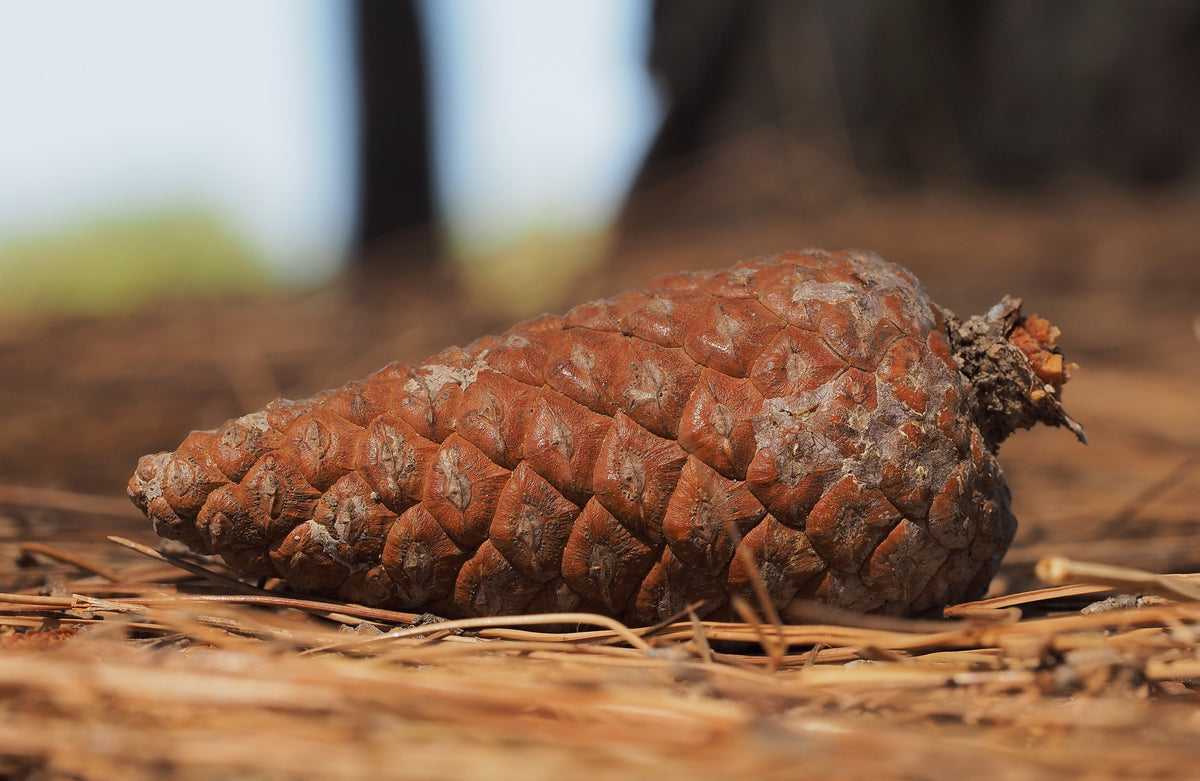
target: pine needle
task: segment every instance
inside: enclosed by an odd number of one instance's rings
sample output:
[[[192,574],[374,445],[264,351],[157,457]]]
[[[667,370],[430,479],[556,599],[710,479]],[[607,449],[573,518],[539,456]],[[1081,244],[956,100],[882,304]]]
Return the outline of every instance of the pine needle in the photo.
[[[573,779],[686,776],[699,781],[732,777],[784,777],[802,763],[806,774],[833,778],[923,777],[936,753],[939,775],[977,775],[985,765],[1022,778],[1059,778],[1096,767],[1101,744],[1105,770],[1092,776],[1185,778],[1200,759],[1200,724],[1193,716],[1200,669],[1200,604],[1189,598],[1190,579],[1069,562],[1051,569],[1057,577],[1090,579],[1092,584],[1056,586],[948,609],[955,620],[907,621],[804,607],[812,622],[767,624],[750,604],[742,604],[743,622],[700,621],[696,606],[655,627],[632,629],[604,616],[573,614],[492,617],[415,625],[412,615],[271,592],[208,571],[214,594],[183,593],[175,573],[183,559],[124,545],[170,567],[146,583],[133,555],[103,596],[83,592],[95,575],[61,585],[71,596],[0,593],[0,756],[67,777],[150,779],[156,777],[281,779],[413,776],[446,778],[505,777],[567,781]],[[1063,600],[1132,588],[1139,592],[1179,590],[1174,600],[1154,598],[1124,609],[1082,612],[1062,609]],[[1038,618],[1020,617],[1045,603],[1058,611]]]

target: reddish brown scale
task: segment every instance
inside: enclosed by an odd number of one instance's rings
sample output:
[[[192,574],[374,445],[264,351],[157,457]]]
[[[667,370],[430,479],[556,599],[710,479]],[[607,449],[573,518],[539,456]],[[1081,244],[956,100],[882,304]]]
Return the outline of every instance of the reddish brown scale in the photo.
[[[630,612],[640,623],[654,623],[685,615],[685,610],[691,606],[697,606],[697,614],[708,616],[726,607],[728,602],[727,574],[719,572],[717,578],[706,572],[699,571],[682,561],[668,545],[642,582],[641,587],[635,598]]]
[[[683,410],[678,432],[679,445],[724,476],[734,479],[745,479],[747,468],[757,448],[751,419],[762,409],[763,397],[749,379],[736,379],[706,368]]]
[[[482,371],[463,394],[462,413],[455,428],[458,433],[481,450],[491,460],[508,469],[514,468],[523,460],[525,432],[537,393],[536,389],[494,371]]]
[[[422,503],[429,511],[456,544],[465,549],[474,549],[488,538],[489,530],[501,493],[511,473],[490,461],[482,452],[457,434],[452,434],[435,454],[428,476]]]
[[[759,392],[766,398],[784,398],[796,396],[806,391],[816,390],[848,369],[847,364],[835,354],[822,337],[815,333],[789,326],[767,345],[752,368],[750,377]]]
[[[151,519],[155,532],[165,538],[180,541],[199,553],[211,553],[193,517],[181,518],[162,495],[166,468],[172,454],[164,452],[140,458],[136,471],[129,481],[128,490],[136,506]]]
[[[828,565],[815,548],[805,533],[780,523],[772,516],[768,515],[746,535],[740,546],[751,553],[755,569],[749,568],[743,555],[736,555],[731,562],[729,577],[730,591],[752,604],[756,601],[754,580],[759,579],[766,588],[773,604],[777,606],[787,605],[800,590],[827,571]]]
[[[384,569],[398,590],[404,605],[428,605],[450,598],[461,566],[470,556],[454,542],[424,504],[417,504],[408,509],[388,530],[382,557]]]
[[[215,465],[232,481],[239,481],[261,456],[282,444],[282,433],[272,429],[267,425],[266,416],[262,411],[244,417],[228,421],[216,431],[208,451]]]
[[[229,484],[219,489],[210,496],[196,518],[195,524],[203,543],[198,549],[221,555],[230,565],[244,574],[255,577],[271,576],[277,572],[269,557],[269,548],[276,530],[270,522],[277,519],[264,517],[255,511],[254,499],[241,486]]]
[[[746,377],[763,344],[768,342],[785,327],[764,307],[754,299],[715,299],[693,323],[684,336],[684,347],[689,356],[700,365],[732,377]]]
[[[563,555],[561,570],[566,585],[582,597],[597,603],[612,615],[621,615],[626,611],[643,580],[660,556],[659,549],[643,542],[617,520],[597,499],[593,498],[588,502],[574,524]]]
[[[593,474],[592,489],[595,499],[624,523],[631,533],[655,547],[663,543],[662,521],[689,456],[676,442],[657,437],[639,426],[624,414],[618,413],[608,430],[599,452]]]
[[[457,610],[469,615],[488,615],[523,613],[540,590],[538,582],[518,571],[496,548],[491,541],[484,541],[475,554],[466,562],[458,576],[452,598]]]
[[[665,288],[644,293],[636,293],[636,299],[631,298],[626,313],[620,317],[623,332],[648,343],[670,348],[681,346],[688,325],[702,306],[708,302],[707,297],[698,297],[692,289]],[[621,302],[622,296],[615,301]]]
[[[878,545],[860,571],[860,580],[868,590],[883,597],[888,605],[911,605],[923,591],[928,582],[950,554],[948,550],[938,544],[921,524],[903,518]]]
[[[538,582],[547,582],[559,576],[563,551],[580,508],[568,500],[523,461],[513,472],[501,493],[489,530],[488,537],[501,555],[523,574]]]
[[[636,625],[670,618],[693,606],[699,615],[732,620],[734,597],[756,604],[760,585],[785,618],[812,598],[851,610],[920,615],[984,592],[1015,532],[1008,491],[994,452],[1011,430],[1041,422],[1082,431],[1062,410],[1058,396],[1070,370],[1055,346],[1058,331],[1040,318],[1020,318],[1018,302],[1007,298],[985,316],[963,322],[934,305],[911,274],[870,254],[809,251],[739,263],[731,269],[660,276],[649,288],[582,305],[563,316],[543,316],[434,356],[419,367],[392,364],[364,379],[304,401],[278,401],[209,432],[193,432],[175,452],[145,456],[129,484],[130,495],[160,533],[205,553],[217,553],[247,577],[280,576],[298,591],[391,608],[463,616],[538,611],[599,610]]]
[[[728,565],[733,552],[744,536],[762,520],[766,512],[744,483],[722,477],[711,467],[694,457],[689,457],[663,520],[662,531],[666,542],[676,556],[695,571],[713,576]]]
[[[232,496],[239,512],[244,511],[246,515],[268,540],[278,539],[306,520],[310,519],[321,492],[305,481],[297,465],[285,458],[285,451],[281,449],[263,456],[245,476],[240,485],[224,488],[213,495]],[[202,508],[199,517],[203,518],[205,512]],[[226,512],[234,511],[232,506]]]
[[[434,455],[438,449],[438,444],[419,435],[398,412],[385,412],[370,423],[359,441],[359,451],[355,460],[360,465],[358,471],[383,504],[398,514],[422,499]]]
[[[388,410],[395,390],[393,383],[368,380],[361,382],[351,382],[330,394],[322,403],[323,411],[337,416],[359,427],[365,427],[374,419]]]
[[[229,483],[229,479],[224,474],[209,451],[213,449],[213,432],[191,432],[167,462],[163,483],[163,498],[182,515],[196,515],[210,494],[220,487]]]
[[[555,579],[541,587],[525,610],[531,613],[553,613],[576,612],[595,613],[604,611],[602,606],[588,601],[576,593],[560,579]],[[568,624],[564,628],[570,628]]]
[[[592,492],[593,473],[602,443],[610,427],[611,419],[593,412],[553,390],[543,389],[536,398],[524,432],[524,459],[533,469],[564,495],[580,504],[584,503]]]
[[[364,433],[363,429],[322,406],[300,416],[290,425],[285,433],[284,444],[280,451],[284,458],[297,466],[302,476],[307,483],[321,492],[327,491],[338,479],[354,470],[359,447],[359,441]]]

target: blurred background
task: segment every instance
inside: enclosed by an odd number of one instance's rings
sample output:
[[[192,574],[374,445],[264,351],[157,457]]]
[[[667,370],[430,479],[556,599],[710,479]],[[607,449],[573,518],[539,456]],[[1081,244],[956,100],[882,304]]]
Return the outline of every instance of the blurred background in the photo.
[[[0,100],[5,116],[0,159],[0,301],[10,308],[117,309],[167,293],[278,284],[295,286],[326,282],[353,261],[430,263],[439,249],[458,259],[503,251],[537,236],[590,242],[607,232],[658,121],[659,105],[645,61],[650,8],[639,0],[410,2],[324,0],[161,4],[148,0],[119,0],[103,8],[77,0],[54,0],[41,5],[4,4],[0,24]],[[438,242],[419,246],[419,262],[380,245],[419,241],[430,230]]]
[[[74,528],[42,493],[37,503],[16,487],[119,495],[138,454],[173,448],[189,429],[212,427],[280,395],[307,396],[396,360],[414,361],[522,317],[642,284],[659,271],[724,266],[740,258],[808,246],[869,248],[912,268],[942,304],[967,315],[1012,292],[1062,327],[1066,352],[1085,367],[1068,391],[1068,408],[1088,425],[1094,444],[1084,452],[1060,432],[1036,432],[1005,443],[1005,460],[1024,527],[1015,567],[1049,542],[1112,540],[1112,550],[1083,551],[1163,569],[1192,563],[1200,492],[1200,40],[1200,4],[1190,0],[979,0],[312,0],[42,1],[0,0],[0,519],[13,534],[98,533],[122,518],[141,530],[121,499],[103,523]],[[1137,545],[1150,529],[1167,528],[1174,545]]]
[[[388,266],[456,259],[506,309],[521,312],[550,302],[575,272],[602,257],[614,235],[615,219],[632,188],[647,191],[739,139],[778,180],[781,167],[808,165],[810,175],[792,175],[778,197],[811,202],[849,184],[842,168],[897,188],[954,180],[1007,188],[1038,187],[1084,175],[1137,188],[1194,182],[1200,137],[1200,6],[1193,2],[1009,2],[753,0],[416,1],[186,2],[52,0],[34,5],[5,3],[0,28],[0,101],[5,117],[0,155],[0,288],[5,309],[118,309],[165,293],[324,283],[353,263]],[[625,227],[697,218],[699,209],[723,210],[739,181],[660,198],[635,201]],[[741,164],[746,179],[760,174],[749,159]]]

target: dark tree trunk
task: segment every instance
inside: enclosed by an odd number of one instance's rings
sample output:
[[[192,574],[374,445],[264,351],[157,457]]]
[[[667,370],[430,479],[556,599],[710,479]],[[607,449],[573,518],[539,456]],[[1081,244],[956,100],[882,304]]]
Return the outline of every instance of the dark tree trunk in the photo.
[[[355,0],[356,59],[360,106],[360,139],[358,159],[359,198],[354,257],[371,262],[410,262],[382,248],[401,238],[422,240],[428,237],[433,216],[429,154],[426,61],[415,0]],[[429,257],[426,253],[402,253],[406,257]]]
[[[907,179],[966,174],[990,183],[1033,185],[1064,174],[1086,173],[1134,183],[1165,183],[1194,176],[1200,163],[1200,5],[1191,0],[1149,0],[1143,3],[1013,0],[903,0],[654,0],[650,65],[668,101],[667,114],[641,174],[641,185],[692,161],[696,154],[757,126],[771,125],[790,138],[830,149],[829,142],[848,141],[855,161],[864,171]]]

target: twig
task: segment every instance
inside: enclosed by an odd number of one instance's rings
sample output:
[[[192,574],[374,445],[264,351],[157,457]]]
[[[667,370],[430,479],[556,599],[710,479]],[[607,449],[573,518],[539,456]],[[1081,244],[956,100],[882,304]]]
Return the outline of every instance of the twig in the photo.
[[[649,644],[636,632],[617,620],[604,615],[588,613],[547,613],[513,616],[494,616],[455,620],[390,632],[380,637],[397,637],[435,629],[456,630],[481,630],[481,634],[486,635],[485,630],[491,627],[551,625],[558,624],[579,624],[599,626],[608,629],[633,647],[643,651],[649,650]]]
[[[146,556],[172,565],[206,578],[220,586],[252,596],[270,600],[265,603],[283,607],[286,600],[286,606],[320,614],[327,619],[354,626],[363,619],[410,624],[414,623],[419,617],[415,614],[369,608],[348,603],[338,603],[319,600],[290,598],[221,574],[177,556],[164,553],[122,537],[109,535],[109,540]]]
[[[550,613],[540,614],[483,617],[448,621],[394,630],[374,637],[357,638],[344,644],[340,643],[320,650],[340,650],[345,647],[364,645],[423,635],[435,631],[470,630],[480,630],[480,634],[485,636],[488,628],[565,624],[580,624],[601,626],[610,630],[618,637],[638,650],[645,651],[650,649],[649,644],[633,630],[611,617],[588,613]],[[570,635],[559,635],[565,641],[571,641]]]
[[[766,619],[776,630],[776,640],[770,648],[764,645],[764,650],[774,659],[783,655],[787,649],[782,640],[783,635],[782,622],[763,580],[756,561],[748,549],[743,546],[739,545],[736,551],[746,569],[754,589],[756,597]]]
[[[71,553],[60,548],[36,541],[22,542],[18,548],[23,552],[40,554],[47,557],[73,566],[85,571],[99,576],[113,583],[121,581],[121,575],[112,570],[97,564],[84,557]]]
[[[689,617],[693,632],[693,641],[697,646],[699,655],[702,661],[707,664],[713,663],[713,652],[705,634],[704,628],[702,623],[694,610],[689,610]]]
[[[1015,623],[1023,617],[1023,613],[1019,607],[997,607],[983,606],[976,604],[966,604],[947,607],[943,611],[943,617],[950,619],[975,620],[1002,623]]]
[[[75,603],[72,598],[8,593],[0,593],[0,603],[38,606],[44,608],[52,608],[69,609],[73,608]]]
[[[1010,608],[1058,599],[1104,594],[1112,591],[1112,587],[1088,583],[1059,586],[1000,596],[946,607],[943,611],[945,618],[968,619],[989,611],[1000,611]]]
[[[1050,556],[1040,560],[1034,570],[1039,578],[1052,585],[1072,583],[1098,583],[1153,594],[1171,599],[1200,602],[1200,588],[1178,578],[1160,575],[1138,569],[1076,561],[1059,556]]]
[[[743,621],[752,627],[758,635],[760,645],[768,657],[772,672],[780,667],[786,654],[787,646],[781,624],[776,626],[777,633],[774,638],[768,638],[761,621],[746,601],[736,594],[730,603]]]
[[[120,601],[126,604],[153,605],[188,603],[214,603],[289,608],[326,617],[330,614],[330,603],[293,597],[269,592],[265,594],[180,594],[162,597],[127,597]],[[335,605],[339,613],[354,619],[354,625],[366,621],[389,624],[412,624],[418,617],[413,614],[368,607],[349,603]]]
[[[248,594],[271,595],[266,590],[253,586],[235,578],[221,574],[178,556],[162,552],[150,547],[119,536],[110,535],[106,538],[112,542],[134,551],[142,555],[171,565],[207,579],[221,587]]]
[[[704,604],[704,600],[699,600],[686,605],[683,609],[651,626],[639,629],[639,631],[643,637],[650,637],[655,636],[660,632],[673,627],[688,615],[689,611],[698,611]]]
[[[850,627],[889,632],[912,633],[943,632],[956,626],[956,622],[922,619],[910,619],[858,613],[811,600],[793,599],[785,609],[788,618],[795,623],[808,624],[819,622],[844,627]]]

